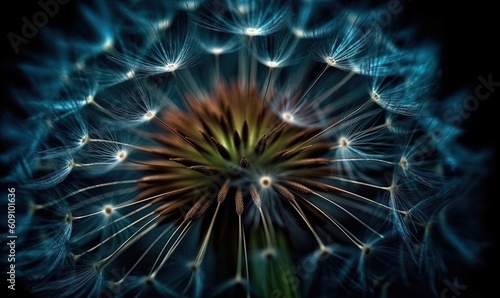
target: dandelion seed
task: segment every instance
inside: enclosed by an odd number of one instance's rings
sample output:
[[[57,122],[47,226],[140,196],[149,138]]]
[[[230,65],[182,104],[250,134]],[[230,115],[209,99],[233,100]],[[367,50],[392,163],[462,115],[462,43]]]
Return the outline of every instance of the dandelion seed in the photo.
[[[260,178],[259,182],[262,187],[267,188],[271,186],[271,178],[267,176],[263,176],[265,177]]]
[[[284,121],[289,122],[293,122],[294,118],[292,114],[288,112],[286,112],[282,114],[282,117]]]
[[[109,205],[105,205],[107,206],[104,206],[103,211],[102,210],[103,214],[105,214],[107,216],[111,215],[113,212],[113,206]]]
[[[119,151],[116,155],[116,159],[119,161],[121,161],[125,159],[127,155],[126,151],[120,150],[122,151]]]
[[[125,75],[127,79],[132,79],[135,75],[135,71],[133,70],[129,70],[131,71],[128,71]]]
[[[248,36],[256,36],[262,34],[261,30],[257,28],[255,28],[249,27],[251,28],[246,28],[245,30],[245,34]]]
[[[102,47],[103,51],[108,51],[112,49],[113,48],[113,44],[114,44],[112,39],[108,39],[103,43]]]

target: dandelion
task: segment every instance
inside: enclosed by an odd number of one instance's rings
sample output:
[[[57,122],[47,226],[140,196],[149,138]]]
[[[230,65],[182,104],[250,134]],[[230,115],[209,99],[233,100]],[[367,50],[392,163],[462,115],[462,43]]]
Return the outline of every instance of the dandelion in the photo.
[[[460,205],[469,173],[455,161],[463,157],[448,149],[453,146],[459,130],[441,124],[437,111],[441,101],[433,97],[432,86],[438,68],[433,45],[409,43],[396,34],[390,34],[371,20],[367,8],[317,1],[128,1],[112,4],[107,2],[80,4],[82,13],[72,29],[83,34],[72,34],[47,28],[46,36],[55,37],[58,54],[20,64],[35,86],[34,96],[19,97],[20,103],[33,106],[27,124],[33,137],[26,154],[19,157],[6,181],[15,182],[24,194],[22,220],[22,248],[16,265],[31,294],[68,297],[308,297],[406,294],[437,295],[438,276],[445,271],[449,252],[441,247],[447,245],[466,259],[474,259],[477,247],[469,247],[449,225],[447,216]]]

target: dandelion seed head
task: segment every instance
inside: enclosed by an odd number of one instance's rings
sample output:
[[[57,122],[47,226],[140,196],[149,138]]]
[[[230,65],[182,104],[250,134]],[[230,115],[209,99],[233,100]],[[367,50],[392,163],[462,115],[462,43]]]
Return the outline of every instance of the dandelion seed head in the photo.
[[[439,276],[441,265],[454,260],[448,248],[473,260],[477,253],[451,231],[448,211],[461,206],[466,193],[464,180],[470,173],[460,160],[471,156],[456,141],[461,131],[441,119],[445,107],[431,95],[440,63],[423,60],[437,58],[433,46],[402,44],[398,33],[374,24],[371,6],[350,7],[327,1],[191,1],[126,1],[115,6],[105,2],[82,6],[71,35],[48,28],[45,36],[55,40],[53,54],[21,65],[34,88],[28,94],[19,91],[19,104],[29,106],[24,128],[8,127],[8,134],[29,138],[23,154],[9,152],[4,159],[13,161],[13,174],[7,178],[22,185],[23,208],[28,210],[18,222],[29,237],[20,238],[19,273],[36,295],[102,296],[110,291],[118,296],[221,297],[266,297],[276,289],[291,297],[365,296],[373,293],[428,296],[437,293],[431,278]],[[292,286],[282,275],[297,271],[297,286]]]

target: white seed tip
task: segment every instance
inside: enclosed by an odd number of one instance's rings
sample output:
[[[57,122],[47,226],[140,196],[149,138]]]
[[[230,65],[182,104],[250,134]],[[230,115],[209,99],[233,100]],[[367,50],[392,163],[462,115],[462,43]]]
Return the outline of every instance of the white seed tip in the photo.
[[[159,21],[156,26],[158,28],[156,29],[162,30],[166,29],[170,27],[171,23],[169,19],[166,19]]]
[[[262,187],[267,188],[270,186],[272,181],[270,177],[268,176],[264,176],[262,177],[261,177],[259,182]]]
[[[261,31],[257,28],[248,28],[245,30],[245,34],[248,36],[255,36],[259,34],[260,32]]]
[[[80,61],[75,64],[76,69],[81,70],[83,70],[85,67],[85,63],[84,61]]]
[[[192,11],[196,10],[199,6],[199,3],[196,1],[186,1],[182,4],[181,8],[182,8],[188,11]]]
[[[392,128],[392,119],[390,118],[386,118],[385,123],[386,126],[390,128],[391,126]]]
[[[102,48],[102,50],[106,51],[112,49],[113,47],[113,41],[112,39],[108,39],[103,43]]]
[[[133,70],[129,70],[131,71],[128,71],[125,75],[127,79],[132,79],[135,75],[135,71]]]
[[[325,58],[326,63],[331,66],[335,66],[336,65],[336,61],[333,57],[329,56]]]
[[[65,216],[65,220],[66,224],[71,224],[73,220],[73,218],[71,214],[69,213],[68,212]]]
[[[401,157],[401,158],[399,162],[400,167],[404,169],[404,170],[408,169],[409,165],[408,161],[405,157]]]
[[[249,7],[246,5],[240,4],[242,5],[238,5],[237,9],[240,14],[245,14],[249,11]]]
[[[296,38],[303,38],[305,34],[305,32],[301,29],[297,28],[293,28],[295,29],[292,29],[292,33],[294,34]]]
[[[344,137],[343,137],[339,139],[339,143],[340,147],[344,147],[344,148],[349,146],[349,142],[350,143],[348,139]]]
[[[127,152],[123,150],[119,150],[116,156],[116,158],[119,162],[120,161],[124,160],[127,156]]]
[[[108,216],[112,214],[114,210],[113,206],[111,205],[106,205],[103,207],[103,211],[102,211],[104,215]]]
[[[166,65],[165,66],[164,68],[166,72],[172,72],[176,70],[177,70],[178,66],[176,63],[170,63]]]
[[[213,54],[214,55],[219,55],[223,53],[223,48],[218,47],[214,47],[210,49],[209,48],[209,52]]]
[[[276,250],[272,248],[269,248],[265,249],[262,253],[262,257],[265,259],[271,259],[275,257],[276,255]]]
[[[318,259],[321,260],[325,259],[332,253],[332,249],[326,246],[322,245],[321,246],[317,253],[318,253]]]
[[[88,143],[89,139],[89,136],[88,135],[84,135],[81,139],[80,143],[83,145],[87,143]]]
[[[294,121],[294,118],[292,114],[288,112],[284,112],[282,115],[282,118],[284,121],[289,123]]]
[[[87,104],[90,104],[94,102],[94,95],[88,95],[85,100]]]
[[[148,120],[152,119],[155,115],[156,114],[155,111],[150,111],[152,110],[148,111],[144,114],[143,118],[146,120]]]
[[[269,67],[270,68],[274,68],[279,66],[279,62],[275,61],[268,61],[264,63],[266,64],[265,65]]]

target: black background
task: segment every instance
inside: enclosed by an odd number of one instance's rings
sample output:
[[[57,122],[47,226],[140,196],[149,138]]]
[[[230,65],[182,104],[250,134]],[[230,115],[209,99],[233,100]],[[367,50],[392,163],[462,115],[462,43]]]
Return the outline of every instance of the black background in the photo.
[[[403,21],[409,24],[415,23],[422,28],[419,38],[430,37],[441,42],[443,46],[442,58],[443,64],[442,88],[441,93],[445,95],[463,87],[471,89],[470,95],[474,95],[474,89],[479,83],[478,76],[486,77],[491,73],[495,82],[500,81],[500,71],[498,65],[500,60],[499,33],[500,25],[498,21],[500,16],[496,13],[497,8],[487,0],[463,2],[453,1],[451,5],[437,1],[399,0],[404,8],[402,15]],[[497,252],[496,227],[500,226],[500,213],[493,203],[499,196],[495,187],[497,170],[495,157],[488,164],[491,174],[487,180],[483,181],[483,187],[486,191],[486,196],[483,200],[487,207],[478,219],[484,223],[484,228],[494,244],[485,255],[488,266],[460,273],[464,280],[460,280],[460,284],[465,284],[469,287],[457,297],[480,297],[497,296],[500,291],[500,281]],[[19,33],[22,25],[21,19],[24,15],[29,18],[40,9],[36,1],[10,1],[2,3],[2,32],[0,36],[2,44],[2,108],[18,110],[18,114],[22,119],[23,113],[13,102],[8,92],[9,84],[23,84],[23,79],[11,66],[24,58],[23,49],[35,50],[40,44],[40,33],[26,45],[21,45],[21,51],[17,55],[13,52],[7,37],[8,31]],[[500,86],[489,99],[480,102],[480,106],[463,125],[467,132],[462,140],[473,149],[494,147],[500,135],[499,130],[500,115],[497,108]],[[61,5],[59,14],[49,20],[48,26],[63,26],[71,23],[76,13],[76,0],[72,0],[69,4]],[[0,148],[10,147],[3,138]],[[20,283],[18,286],[17,296],[21,294]],[[481,203],[481,198],[470,198]],[[3,272],[0,279],[5,280]],[[4,164],[1,170],[5,170]]]

